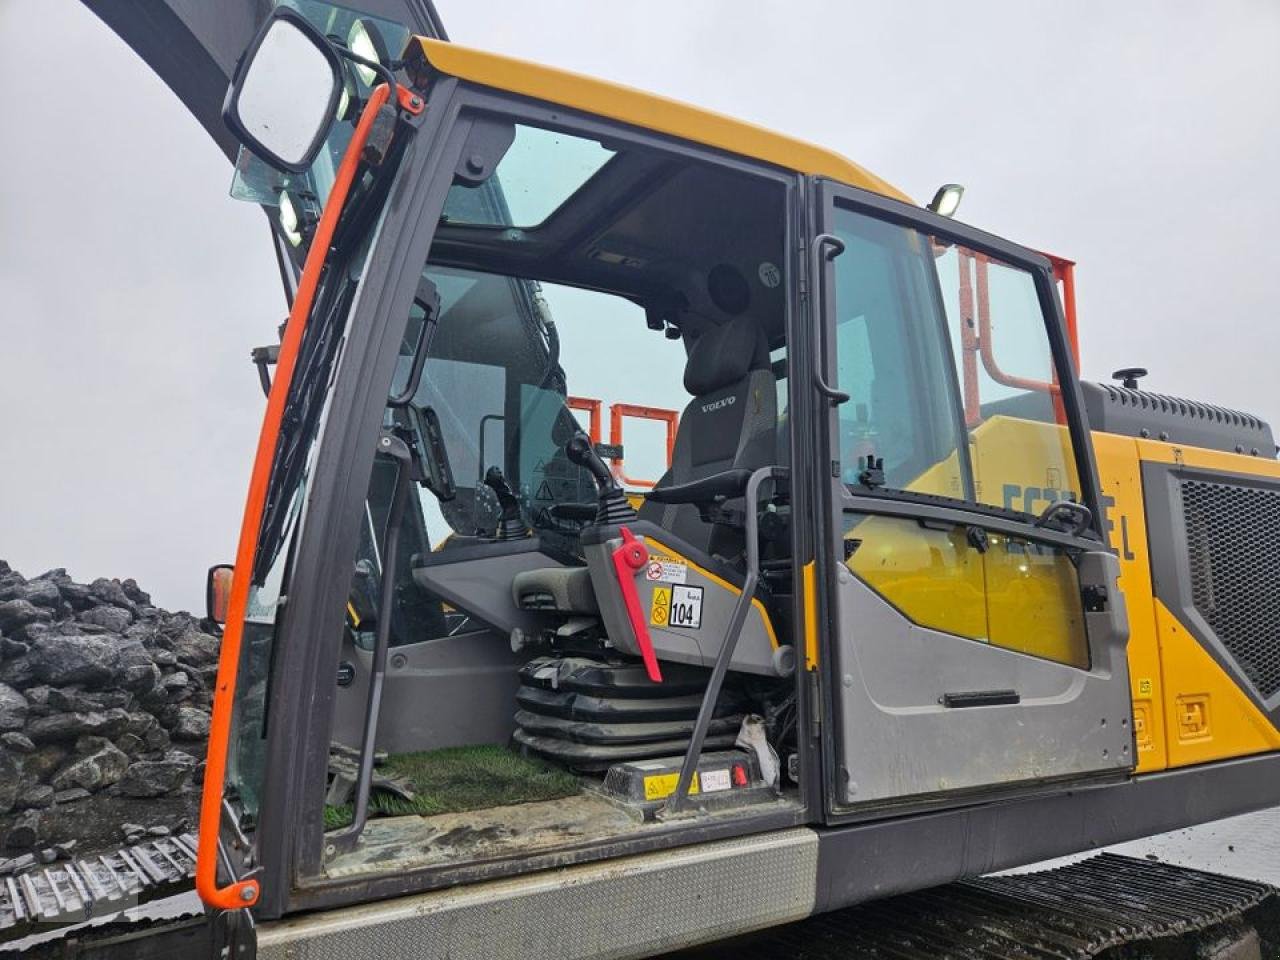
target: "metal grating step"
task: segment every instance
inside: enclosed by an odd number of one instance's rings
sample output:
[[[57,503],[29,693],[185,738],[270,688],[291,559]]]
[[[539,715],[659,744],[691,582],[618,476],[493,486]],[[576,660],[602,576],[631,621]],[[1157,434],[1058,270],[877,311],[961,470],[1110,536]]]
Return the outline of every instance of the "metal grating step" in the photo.
[[[44,925],[66,925],[116,913],[133,906],[176,893],[189,887],[195,869],[196,837],[189,833],[177,836],[159,838],[119,849],[109,854],[32,868],[18,875],[0,878],[0,942],[18,938]]]
[[[745,955],[757,960],[939,960],[1088,960],[1117,945],[1194,933],[1231,920],[1278,894],[1265,884],[1112,854],[1104,854],[1069,866],[1038,873],[974,879],[826,914],[775,930],[680,955],[701,960],[741,960]]]

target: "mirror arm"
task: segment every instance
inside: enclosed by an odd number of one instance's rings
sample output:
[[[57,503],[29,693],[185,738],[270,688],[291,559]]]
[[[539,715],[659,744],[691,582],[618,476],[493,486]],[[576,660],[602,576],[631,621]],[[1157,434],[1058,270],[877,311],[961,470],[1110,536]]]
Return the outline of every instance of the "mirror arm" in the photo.
[[[389,101],[396,105],[399,101],[399,88],[392,71],[379,62],[367,59],[356,54],[345,45],[330,38],[326,38],[335,51],[343,58],[375,71],[388,84],[390,95]]]

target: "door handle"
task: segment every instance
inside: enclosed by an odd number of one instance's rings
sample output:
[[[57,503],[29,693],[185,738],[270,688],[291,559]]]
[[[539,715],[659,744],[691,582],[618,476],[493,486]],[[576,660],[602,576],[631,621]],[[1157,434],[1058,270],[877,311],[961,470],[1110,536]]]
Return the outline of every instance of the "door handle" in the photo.
[[[825,265],[845,251],[845,243],[833,234],[823,233],[814,238],[812,249],[812,271],[814,313],[817,320],[817,342],[818,348],[815,352],[814,382],[817,389],[831,404],[837,406],[849,400],[851,395],[830,385],[826,380],[826,349],[825,300],[823,296],[823,282],[825,278]]]
[[[1093,512],[1085,505],[1069,500],[1060,500],[1050,504],[1039,516],[1034,523],[1036,527],[1069,533],[1075,536],[1081,536],[1093,523]]]

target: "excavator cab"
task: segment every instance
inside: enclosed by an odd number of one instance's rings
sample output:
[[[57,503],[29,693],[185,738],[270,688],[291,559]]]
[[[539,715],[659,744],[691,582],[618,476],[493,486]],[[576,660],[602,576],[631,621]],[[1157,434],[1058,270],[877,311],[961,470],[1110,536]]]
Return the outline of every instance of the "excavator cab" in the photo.
[[[770,132],[599,81],[396,32],[330,5],[305,3],[286,18],[333,70],[339,104],[305,169],[285,170],[261,149],[238,163],[237,192],[275,205],[278,240],[300,263],[290,319],[284,330],[231,590],[205,784],[198,886],[207,904],[274,917],[611,860],[591,888],[642,909],[631,878],[651,872],[664,891],[663,917],[635,916],[627,930],[660,930],[644,944],[672,946],[683,931],[734,930],[1072,850],[1140,831],[1131,786],[1167,805],[1178,780],[1133,777],[1158,766],[1150,744],[1156,611],[1138,554],[1108,546],[1107,532],[1140,530],[1139,465],[1123,438],[1104,494],[1082,390],[1055,281],[1071,274],[1039,254],[913,205],[890,185],[839,156]],[[512,895],[577,904],[569,871],[526,878]],[[1224,722],[1248,724],[1255,753],[1280,745],[1240,706]],[[543,953],[564,942],[555,923],[537,922]]]
[[[716,147],[717,125],[672,104],[678,136],[617,121],[635,95],[417,39],[387,73],[361,76],[359,124],[316,156],[321,172],[264,174],[262,155],[240,160],[237,183],[280,198],[281,233],[318,265],[305,330],[292,318],[279,356],[298,338],[281,420],[254,555],[243,622],[228,810],[262,842],[285,809],[299,823],[288,900],[408,874],[434,885],[495,862],[520,873],[549,855],[593,858],[716,834],[731,836],[884,803],[935,803],[961,786],[1109,773],[1131,764],[1117,741],[1105,764],[1060,750],[1050,730],[1087,694],[1105,714],[1125,693],[1112,654],[1118,642],[1113,571],[1086,532],[1093,515],[1081,505],[1072,534],[1034,531],[1029,517],[974,517],[941,501],[974,499],[978,455],[956,396],[950,323],[938,285],[970,245],[902,222],[900,206],[847,218],[825,181],[796,175],[792,141],[759,141],[774,163]],[[1026,662],[1051,640],[1018,626],[1010,654],[988,651],[982,567],[997,559],[1051,602],[1041,615],[1100,655]],[[932,753],[927,740],[1001,728],[1030,726],[1059,766],[1029,775],[1018,766],[1019,734],[966,781],[960,752]],[[1091,493],[1089,461],[1075,458],[1057,373],[1047,374],[1048,391],[1007,412],[1044,423],[1041,441],[1068,488]],[[893,755],[863,749],[898,735],[923,752],[907,773],[892,774]],[[1039,363],[1059,370],[1039,305],[1020,321],[1040,330]],[[1075,573],[1081,550],[1097,557],[1078,565],[1101,598],[1086,615]],[[848,164],[854,202],[887,186]],[[893,674],[932,649],[946,678],[921,664]],[[822,623],[840,623],[841,642],[822,640]],[[942,706],[914,701],[945,683]],[[831,278],[834,245],[851,248]],[[1050,277],[1020,268],[1033,289]],[[571,102],[546,100],[564,82]],[[825,229],[812,243],[798,224]],[[335,214],[333,191],[350,192]]]

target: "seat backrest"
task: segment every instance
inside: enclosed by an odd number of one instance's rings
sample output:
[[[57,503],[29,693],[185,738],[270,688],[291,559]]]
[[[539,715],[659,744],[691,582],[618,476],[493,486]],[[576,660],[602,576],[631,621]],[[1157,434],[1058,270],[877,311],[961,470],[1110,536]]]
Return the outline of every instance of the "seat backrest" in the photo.
[[[684,387],[694,396],[683,412],[675,439],[671,467],[657,483],[657,487],[686,483],[732,468],[752,469],[777,463],[776,439],[777,423],[776,382],[770,366],[767,342],[762,326],[745,315],[726,324],[704,332],[691,348],[684,376]],[[658,524],[704,552],[726,555],[741,550],[741,535],[725,529],[702,521],[696,506],[646,503],[639,512],[640,518]]]

